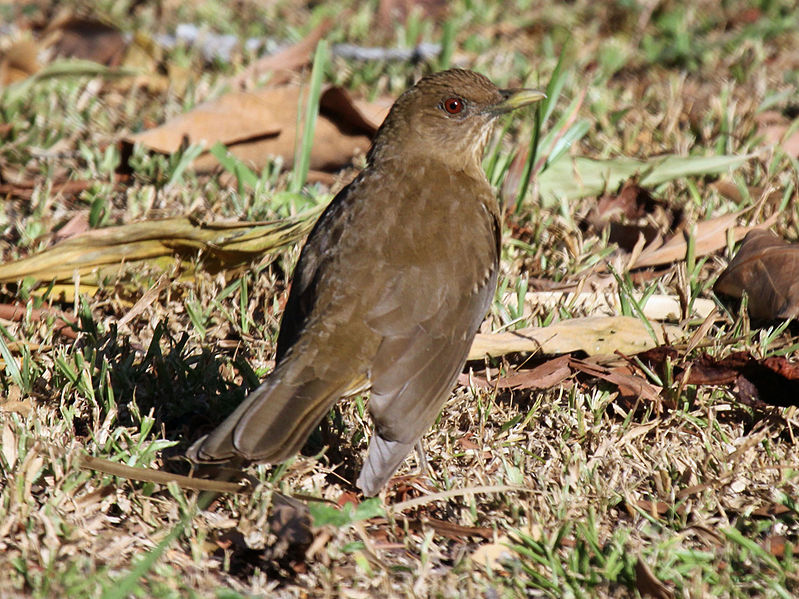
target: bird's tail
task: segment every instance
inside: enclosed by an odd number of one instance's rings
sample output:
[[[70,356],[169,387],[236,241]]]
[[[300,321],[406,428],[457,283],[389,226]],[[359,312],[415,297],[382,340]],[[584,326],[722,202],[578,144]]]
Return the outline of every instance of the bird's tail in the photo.
[[[387,440],[375,432],[370,442],[367,456],[356,484],[366,496],[374,496],[378,494],[414,446],[414,443],[407,443]]]
[[[350,385],[348,380],[332,380],[312,379],[291,384],[276,371],[245,399],[231,415],[209,434],[195,442],[187,452],[188,458],[200,462],[212,462],[227,461],[238,457],[257,462],[280,463],[299,451],[309,436],[338,398],[342,396]]]

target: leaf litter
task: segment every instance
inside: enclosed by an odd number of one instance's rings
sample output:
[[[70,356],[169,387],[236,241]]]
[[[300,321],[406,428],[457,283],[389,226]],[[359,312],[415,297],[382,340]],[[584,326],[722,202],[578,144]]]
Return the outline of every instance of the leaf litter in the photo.
[[[799,244],[790,244],[770,231],[760,229],[748,232],[739,249],[728,266],[719,276],[714,285],[715,293],[739,300],[746,294],[748,313],[752,319],[767,321],[779,319],[796,319],[799,314]]]
[[[776,468],[794,463],[790,442],[793,411],[778,412],[760,402],[791,393],[795,375],[790,356],[768,355],[772,345],[753,343],[746,319],[735,313],[719,317],[704,309],[689,314],[708,324],[697,346],[679,344],[696,331],[696,321],[680,321],[672,308],[664,318],[677,330],[653,340],[645,323],[629,327],[629,341],[596,345],[627,321],[613,319],[598,327],[564,312],[574,298],[565,295],[549,303],[524,295],[525,303],[539,304],[524,316],[531,321],[555,314],[547,338],[544,325],[528,332],[525,321],[519,332],[493,314],[488,330],[501,328],[508,341],[475,357],[491,368],[489,392],[460,388],[427,440],[437,476],[410,477],[392,491],[412,500],[442,484],[478,488],[521,481],[531,493],[463,494],[416,505],[416,512],[392,526],[380,515],[325,530],[312,530],[314,553],[272,554],[251,548],[269,546],[255,541],[259,530],[279,541],[283,535],[265,521],[264,485],[258,485],[246,499],[220,498],[169,552],[170,567],[180,572],[179,582],[153,569],[139,582],[142,595],[163,580],[173,586],[212,589],[222,585],[242,593],[303,593],[309,589],[346,588],[348,592],[395,594],[459,590],[471,596],[516,584],[528,594],[542,592],[534,581],[548,581],[555,568],[571,568],[578,550],[598,564],[616,549],[617,534],[628,534],[621,556],[622,576],[611,580],[613,568],[601,571],[609,578],[596,582],[596,571],[567,573],[563,585],[574,579],[599,596],[617,596],[633,588],[656,595],[687,587],[681,572],[690,572],[695,593],[716,591],[717,579],[728,577],[754,595],[763,572],[784,572],[773,584],[794,588],[789,570],[762,559],[758,547],[767,555],[785,555],[797,537],[791,510],[779,495],[794,488],[789,470]],[[748,157],[753,148],[742,142],[752,119],[744,104],[731,104],[725,115],[735,118],[738,137],[714,157],[642,158],[625,129],[609,144],[636,159],[596,156],[615,116],[600,115],[605,129],[575,143],[575,151],[543,169],[538,190],[546,208],[530,220],[513,224],[533,229],[544,240],[530,248],[545,276],[576,280],[583,256],[591,256],[593,241],[556,214],[561,200],[598,196],[634,178],[640,188],[625,222],[636,228],[619,246],[630,253],[627,263],[635,266],[634,251],[654,263],[638,263],[634,269],[663,268],[654,278],[659,294],[643,293],[633,298],[660,296],[712,301],[707,292],[677,287],[711,281],[724,259],[714,256],[691,281],[680,281],[675,273],[688,255],[691,234],[697,257],[723,253],[747,231],[740,228],[747,207],[745,199],[714,206],[714,210],[697,210],[678,190],[683,179],[696,176],[698,189],[711,196],[707,179],[736,165],[749,188],[767,187]],[[85,570],[92,581],[97,562],[118,572],[131,567],[133,557],[149,551],[180,518],[187,497],[175,492],[100,476],[76,479],[73,458],[43,446],[19,420],[10,420],[3,413],[3,469],[7,489],[18,489],[5,511],[0,539],[7,557],[33,571],[50,571],[50,556],[91,555]],[[33,356],[46,375],[29,385],[9,387],[31,404],[34,415],[66,443],[86,445],[99,454],[129,459],[155,438],[173,439],[176,431],[162,428],[155,434],[114,425],[116,405],[103,398],[99,357],[97,373],[73,356],[76,350],[88,351],[93,343],[89,332],[81,329],[79,343],[58,344],[58,367],[49,350]],[[335,416],[356,425],[344,434],[332,418],[336,458],[304,456],[282,469],[272,470],[286,486],[306,489],[320,496],[338,493],[360,443],[348,441],[361,421],[356,409],[347,406]],[[258,275],[236,284],[252,293],[246,300],[244,290],[218,301],[235,318],[249,313],[268,323],[262,348],[245,336],[243,325],[233,325],[233,334],[249,340],[253,362],[268,368],[269,334],[274,331],[275,308],[285,290],[281,261],[292,257],[288,242],[275,252],[278,260]],[[633,119],[640,118],[645,130],[677,136],[672,148],[684,147],[679,129],[669,127],[670,111],[678,109],[682,81],[650,76],[641,68],[636,76],[642,89],[650,84],[658,102],[670,97],[676,100],[658,110],[620,109]],[[212,279],[214,261],[184,260],[183,268],[193,275],[175,283],[195,294],[206,307],[255,257],[254,253],[238,262],[217,257],[223,281]],[[112,321],[123,316],[96,264],[86,259],[80,277],[87,302],[98,317]],[[179,327],[191,329],[184,304],[166,294],[152,298],[126,325],[144,339],[165,310]],[[495,540],[483,546],[501,548],[506,530],[520,529],[530,533],[518,549],[502,550],[465,574],[450,567],[465,555],[480,555],[473,550],[497,528]],[[18,320],[14,310],[13,321],[7,321],[9,350],[16,354],[47,336],[32,315]],[[723,112],[713,97],[690,110],[691,127],[701,142],[721,135],[714,119]],[[638,61],[653,51],[648,36],[661,18],[658,10],[630,16],[641,28]],[[699,562],[668,569],[674,555],[664,543],[670,543],[694,556],[711,555],[714,561],[706,568]],[[526,43],[541,35],[536,25],[496,27],[501,36],[511,35]],[[186,255],[213,254],[218,242],[187,235]],[[209,316],[207,342],[224,352],[221,342],[230,340],[215,316]],[[564,522],[584,523],[597,510],[595,551],[585,540],[592,526],[557,529]],[[768,17],[748,14],[745,19],[734,12],[721,21],[732,30]],[[149,349],[159,358],[153,372],[163,371],[171,356],[168,343],[156,345]],[[535,367],[519,369],[515,385],[501,388],[502,375],[525,361]],[[643,192],[668,198],[662,211],[634,208],[648,205]],[[159,240],[158,256],[168,273],[176,252]],[[26,273],[18,271],[7,283],[9,305],[18,300],[16,282]],[[598,53],[599,62],[577,63],[585,78],[608,58]],[[786,237],[791,234],[786,213],[770,222]],[[517,255],[511,250],[503,260],[503,268],[518,274]],[[374,87],[399,91],[389,70]],[[543,351],[570,319],[578,321],[557,344]],[[58,284],[75,289],[76,278],[62,267]],[[621,318],[621,303],[603,302],[609,318]],[[27,200],[37,199],[43,178],[28,184]],[[735,549],[751,538],[747,560],[739,561]],[[66,77],[80,72],[109,77],[109,70],[90,70],[84,64]],[[748,527],[750,516],[763,519],[763,535]],[[282,514],[283,530],[295,530],[293,514]],[[160,467],[164,462],[152,451],[143,462]],[[490,48],[484,56],[467,55],[469,61],[497,59]],[[659,335],[665,328],[648,313],[649,326]],[[786,331],[777,347],[791,348],[790,331]],[[136,191],[142,181],[123,181],[124,188]],[[482,568],[501,569],[503,583]],[[71,380],[58,374],[74,367],[78,375]],[[664,405],[647,416],[647,406],[657,400]],[[148,263],[144,258],[127,265],[136,271]],[[42,506],[41,516],[28,519],[30,508]],[[219,368],[227,377],[242,376],[238,370]],[[65,585],[57,565],[53,585]],[[48,257],[56,267],[60,245]],[[617,88],[623,77],[597,89]],[[683,411],[674,407],[673,399],[686,400]],[[146,360],[146,344],[136,355],[136,360]],[[548,554],[535,554],[539,542],[546,546]],[[255,279],[264,290],[253,299]],[[601,293],[576,293],[587,301]],[[45,269],[36,274],[44,281],[52,280]],[[78,305],[84,301],[66,294],[62,297]],[[75,238],[86,242],[78,223]],[[128,292],[135,301],[137,293],[128,281]],[[654,520],[662,534],[647,529]],[[83,379],[95,383],[87,388],[78,386]],[[643,233],[645,244],[638,248],[638,233]],[[611,30],[628,27],[622,19]],[[38,585],[30,573],[25,584]],[[174,201],[175,190],[162,196]],[[117,233],[130,234],[124,223]],[[643,92],[640,101],[655,101]],[[186,381],[177,381],[174,396]],[[557,10],[545,18],[557,21]],[[63,77],[55,69],[46,76]],[[207,551],[208,537],[216,547]],[[507,304],[513,293],[499,299]],[[20,186],[3,192],[16,194]],[[198,346],[194,335],[188,346]],[[353,155],[340,158],[346,165]],[[8,567],[9,577],[19,570]]]
[[[304,91],[300,86],[287,85],[248,92],[231,92],[180,115],[158,127],[128,136],[125,141],[132,144],[141,144],[149,149],[168,154],[175,152],[184,144],[200,145],[207,150],[216,143],[224,144],[229,152],[253,169],[262,170],[271,160],[280,157],[285,168],[293,167],[297,140],[297,110]],[[319,101],[319,112],[310,159],[310,168],[318,170],[337,170],[349,164],[354,156],[365,153],[374,134],[385,113],[382,107],[372,107],[371,114],[378,112],[376,121],[352,101],[346,91],[338,87],[330,87],[323,92]],[[219,166],[213,154],[204,153],[194,161],[193,168],[199,173],[209,173]]]

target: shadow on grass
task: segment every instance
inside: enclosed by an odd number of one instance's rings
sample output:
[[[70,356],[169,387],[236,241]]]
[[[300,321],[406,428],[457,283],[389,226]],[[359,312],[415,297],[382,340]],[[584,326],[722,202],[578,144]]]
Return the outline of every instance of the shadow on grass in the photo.
[[[134,347],[129,339],[112,324],[107,332],[101,333],[92,319],[81,319],[81,330],[84,334],[73,349],[81,353],[86,361],[93,364],[92,384],[97,398],[105,401],[106,411],[115,407],[117,411],[117,426],[138,427],[143,418],[149,416],[154,419],[153,433],[178,444],[162,451],[166,468],[184,471],[189,465],[183,460],[177,460],[193,442],[217,426],[262,382],[239,351],[234,357],[191,343],[188,333],[173,335],[164,320],[156,325],[148,348]],[[329,475],[339,482],[356,480],[361,459],[353,449],[361,441],[362,433],[349,429],[337,405],[325,420],[312,433],[302,449],[302,455],[315,456],[324,451],[329,464],[336,465],[337,475]],[[77,432],[90,429],[90,423],[77,420],[74,424]],[[232,370],[241,376],[241,382],[233,381]]]
[[[204,347],[189,347],[189,335],[184,333],[177,339],[171,334],[163,321],[155,327],[153,337],[145,354],[131,345],[129,338],[119,334],[114,324],[106,334],[98,334],[94,324],[83,321],[85,336],[78,342],[84,354],[93,353],[94,370],[93,383],[97,391],[104,387],[103,373],[107,372],[113,399],[118,411],[117,420],[121,426],[137,426],[142,416],[151,415],[155,420],[156,430],[162,430],[166,438],[180,441],[179,447],[185,449],[192,440],[214,427],[241,402],[257,378],[245,360],[236,357],[232,362],[245,380],[244,386],[228,380],[221,374],[229,362],[221,356]]]

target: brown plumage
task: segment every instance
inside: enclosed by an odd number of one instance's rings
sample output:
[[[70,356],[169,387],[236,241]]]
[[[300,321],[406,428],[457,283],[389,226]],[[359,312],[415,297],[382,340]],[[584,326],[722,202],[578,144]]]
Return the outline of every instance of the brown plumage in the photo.
[[[496,116],[544,97],[534,90],[500,91],[489,79],[468,70],[451,70],[425,77],[398,98],[376,135],[363,172],[334,198],[317,222],[303,248],[281,324],[274,372],[216,429],[193,445],[189,453],[198,462],[237,459],[277,463],[296,453],[336,400],[353,388],[371,382],[369,409],[376,428],[357,484],[367,496],[377,494],[436,417],[449,394],[495,292],[500,249],[500,225],[497,202],[480,164]]]

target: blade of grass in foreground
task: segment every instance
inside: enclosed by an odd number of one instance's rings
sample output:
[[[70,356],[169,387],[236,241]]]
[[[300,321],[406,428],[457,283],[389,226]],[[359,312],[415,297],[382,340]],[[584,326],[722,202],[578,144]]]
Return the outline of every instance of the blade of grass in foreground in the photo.
[[[318,43],[315,53],[306,107],[305,119],[301,141],[295,151],[295,162],[289,187],[289,191],[293,193],[299,193],[306,181],[310,165],[310,157],[317,117],[318,117],[323,75],[328,55],[327,41],[323,40]]]
[[[563,68],[564,59],[566,52],[562,51],[546,89],[546,98],[536,106],[536,115],[533,132],[530,142],[515,202],[514,210],[517,214],[521,207],[522,202],[527,193],[532,178],[535,174],[534,169],[540,151],[541,130],[544,124],[551,115],[555,107],[558,98],[566,82],[567,74]]]

